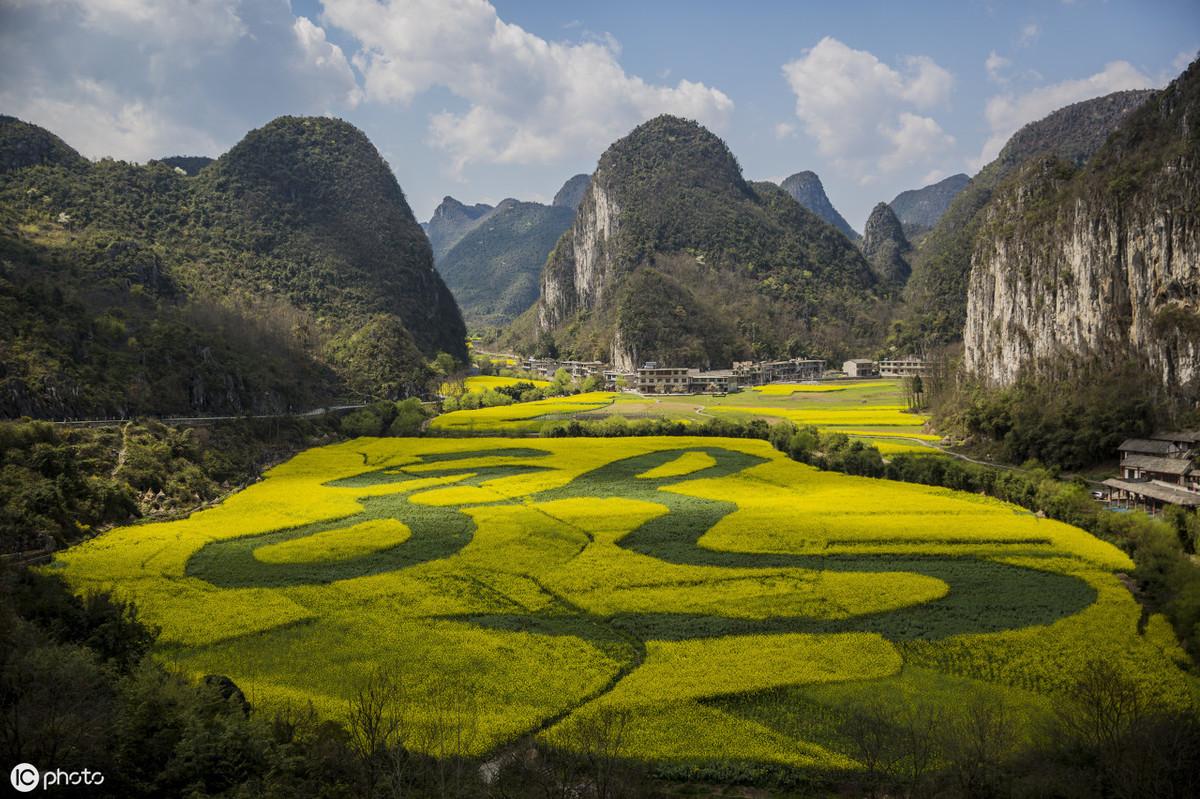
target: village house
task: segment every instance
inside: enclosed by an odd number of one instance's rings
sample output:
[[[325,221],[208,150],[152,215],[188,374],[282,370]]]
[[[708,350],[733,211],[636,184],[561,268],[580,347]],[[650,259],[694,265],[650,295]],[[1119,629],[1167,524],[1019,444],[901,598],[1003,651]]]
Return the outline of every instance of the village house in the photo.
[[[619,388],[635,388],[637,383],[637,376],[636,372],[609,368],[601,372],[603,385],[606,390],[616,390]]]
[[[825,370],[825,360],[794,358],[786,360],[764,361],[734,361],[732,370],[740,385],[762,385],[774,382],[795,382],[820,378]]]
[[[524,359],[521,365],[525,371],[542,379],[552,379],[554,374],[560,366],[559,361],[552,359],[540,359],[531,357]]]
[[[927,370],[928,366],[925,361],[913,356],[897,359],[886,359],[879,361],[878,366],[879,376],[887,378],[899,378],[923,375]]]
[[[1200,507],[1200,470],[1194,462],[1200,455],[1200,431],[1184,431],[1172,433],[1157,433],[1147,439],[1128,439],[1120,445],[1120,476],[1105,480],[1110,506],[1141,509],[1156,515],[1168,504],[1191,508]]]
[[[689,369],[685,367],[670,367],[660,366],[657,362],[649,361],[637,370],[637,391],[644,394],[652,394],[689,393]]]
[[[574,380],[582,381],[590,377],[602,378],[604,373],[606,364],[599,361],[572,361],[568,360],[559,362],[558,366],[568,372]]]
[[[689,392],[694,393],[728,393],[737,391],[739,384],[737,376],[733,370],[715,370],[709,371],[689,370]]]
[[[848,377],[855,378],[878,377],[880,373],[879,365],[875,361],[863,359],[852,359],[844,362],[843,367],[843,371]]]

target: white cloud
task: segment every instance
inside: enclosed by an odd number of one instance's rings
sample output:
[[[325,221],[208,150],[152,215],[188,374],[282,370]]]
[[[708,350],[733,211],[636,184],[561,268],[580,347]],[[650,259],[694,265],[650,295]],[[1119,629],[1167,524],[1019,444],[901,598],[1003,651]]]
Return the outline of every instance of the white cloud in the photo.
[[[1151,88],[1154,84],[1151,79],[1126,61],[1116,61],[1107,64],[1103,70],[1083,79],[1069,80],[1033,89],[1022,94],[1006,93],[990,97],[985,108],[985,116],[991,132],[978,157],[968,162],[972,171],[977,171],[996,157],[1009,138],[1025,124],[1042,118],[1066,105],[1123,90]]]
[[[799,57],[783,66],[783,73],[796,98],[795,112],[805,132],[817,141],[819,151],[860,182],[873,180],[872,170],[891,172],[917,165],[953,141],[933,118],[913,113],[913,109],[927,110],[947,103],[954,81],[953,76],[927,56],[911,56],[903,60],[903,72],[885,64],[870,52],[855,49],[827,36]]]
[[[943,169],[934,169],[923,175],[920,181],[922,187],[932,185],[940,181],[948,176],[948,172]]]
[[[718,89],[683,79],[674,85],[654,85],[625,72],[618,61],[619,47],[611,36],[589,36],[577,43],[550,42],[499,18],[494,8],[484,0],[326,0],[322,21],[352,35],[361,45],[352,61],[364,77],[365,95],[370,102],[409,104],[420,93],[441,86],[468,104],[465,110],[445,110],[430,120],[430,143],[451,153],[457,171],[472,163],[548,163],[579,152],[596,153],[639,122],[662,112],[694,118],[709,126],[722,127],[733,108],[733,101]]]
[[[287,1],[249,2],[242,0],[41,0],[37,2],[5,2],[0,30],[0,105],[6,112],[48,128],[91,157],[109,156],[138,161],[179,153],[217,155],[252,128],[279,114],[332,113],[355,106],[361,92],[345,54],[310,19],[293,15]]]
[[[201,45],[208,49],[218,49],[247,34],[247,29],[239,13],[240,0],[62,0],[51,0],[52,4],[66,7],[77,6],[82,10],[84,24],[90,28],[109,33],[121,33],[132,28],[145,32],[153,41],[174,43],[185,42]]]
[[[906,111],[900,114],[897,127],[892,128],[885,126],[880,130],[891,144],[891,149],[879,158],[879,167],[886,172],[894,172],[912,164],[926,162],[935,156],[944,154],[954,146],[955,141],[953,137],[945,133],[937,122],[931,118],[914,114]]]
[[[1011,60],[998,54],[993,49],[985,61],[985,66],[989,79],[998,83],[1004,83],[1008,80],[1004,75],[1004,70],[1012,64]]]
[[[1040,36],[1040,28],[1036,23],[1030,22],[1023,26],[1020,32],[1017,42],[1020,47],[1027,47],[1035,43]]]
[[[299,16],[294,22],[293,31],[301,50],[303,62],[315,68],[315,72],[336,86],[340,86],[349,107],[355,107],[361,99],[362,92],[341,47],[328,41],[324,30],[303,16]]]
[[[18,116],[33,120],[52,131],[61,133],[68,143],[87,157],[94,159],[111,156],[142,160],[178,153],[214,153],[218,151],[217,143],[203,131],[172,119],[141,101],[125,98],[111,86],[89,79],[79,79],[68,100],[42,96],[23,102],[6,92],[0,93],[0,105],[19,108]]]
[[[773,130],[776,138],[782,140],[795,136],[796,132],[796,128],[793,124],[785,122],[780,122],[775,125]]]
[[[1187,68],[1196,58],[1198,54],[1196,49],[1186,51],[1182,51],[1176,55],[1172,61],[1171,66],[1175,73],[1172,78],[1176,76]]]

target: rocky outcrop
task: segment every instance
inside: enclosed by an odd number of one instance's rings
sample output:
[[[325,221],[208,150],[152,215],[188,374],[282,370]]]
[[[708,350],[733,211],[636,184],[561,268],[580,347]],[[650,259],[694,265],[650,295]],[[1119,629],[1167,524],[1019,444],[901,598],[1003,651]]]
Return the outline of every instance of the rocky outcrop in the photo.
[[[818,175],[811,171],[803,171],[787,177],[779,186],[787,192],[800,204],[829,224],[836,228],[853,241],[857,241],[860,237],[830,202]]]
[[[469,206],[447,195],[436,209],[429,222],[421,225],[429,239],[435,262],[440,260],[461,239],[484,220],[494,210],[493,206],[481,203]]]
[[[865,226],[863,242],[863,254],[881,284],[896,287],[903,286],[911,272],[907,257],[912,248],[905,235],[900,221],[887,203],[880,202],[875,206]]]
[[[912,254],[912,275],[905,288],[905,310],[901,326],[906,348],[916,349],[958,341],[963,332],[973,245],[994,191],[1024,164],[1035,158],[1056,158],[1076,167],[1085,164],[1121,124],[1152,95],[1150,91],[1123,91],[1069,105],[1021,128],[1006,144],[996,159],[983,168],[951,202],[934,227],[923,236],[919,249]]]
[[[1168,393],[1195,396],[1200,387],[1200,145],[1195,125],[1200,106],[1200,70],[1195,66],[1131,115],[1083,170],[1075,170],[1069,162],[1045,159],[1032,163],[995,193],[973,251],[964,336],[964,368],[990,385],[1007,386],[1026,375],[1060,376],[1086,367],[1133,363],[1155,373]]]
[[[553,198],[552,205],[558,207],[565,207],[573,211],[577,210],[590,183],[592,177],[587,174],[577,174],[568,180],[560,189]]]
[[[627,368],[647,359],[701,366],[750,357],[751,353],[838,354],[879,335],[876,279],[855,245],[773,183],[747,183],[726,144],[697,123],[664,115],[643,124],[605,151],[579,206],[572,227],[557,243],[542,272],[540,299],[533,313],[515,323],[511,345],[524,352],[553,348],[566,357],[607,360]]]
[[[577,212],[574,226],[559,243],[543,271],[538,315],[540,327],[547,330],[556,327],[575,314],[578,309],[596,306],[603,300],[607,286],[613,282],[617,266],[614,247],[607,246],[617,233],[621,210],[607,185],[606,177],[598,173],[591,183]]]
[[[902,192],[891,201],[890,205],[903,227],[905,235],[910,238],[934,227],[956,195],[965,188],[970,181],[969,175],[960,173],[919,189]]]

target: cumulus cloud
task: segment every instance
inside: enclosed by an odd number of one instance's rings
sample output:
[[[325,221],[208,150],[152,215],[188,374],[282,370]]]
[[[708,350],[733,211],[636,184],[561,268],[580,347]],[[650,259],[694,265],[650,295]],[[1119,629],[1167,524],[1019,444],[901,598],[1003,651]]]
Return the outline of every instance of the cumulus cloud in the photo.
[[[1023,26],[1018,37],[1018,45],[1024,47],[1030,46],[1037,41],[1041,33],[1040,28],[1036,23],[1030,22]]]
[[[144,32],[153,41],[177,44],[184,42],[201,45],[206,49],[218,49],[247,34],[247,29],[239,13],[239,3],[231,0],[187,0],[183,3],[169,0],[87,0],[80,2],[73,0],[50,0],[49,5],[79,9],[82,13],[83,24],[91,29],[112,34],[120,34],[132,29]]]
[[[782,140],[795,136],[796,132],[795,125],[785,122],[780,122],[775,125],[773,129],[777,139]]]
[[[998,54],[993,49],[985,61],[985,68],[989,78],[992,82],[1003,83],[1008,82],[1003,72],[1012,64],[1011,60]]]
[[[140,160],[176,153],[218,153],[218,144],[213,138],[197,128],[180,123],[140,100],[123,97],[111,86],[89,79],[79,79],[67,99],[45,96],[32,97],[21,106],[20,117],[33,120],[52,131],[62,133],[67,142],[86,156],[94,159],[114,155]],[[0,93],[0,102],[8,105],[6,95]]]
[[[240,0],[48,0],[12,3],[8,0],[0,30],[0,106],[8,113],[49,128],[89,157],[111,156],[138,161],[179,153],[218,155],[250,129],[282,113],[334,113],[354,106],[361,94],[348,58],[313,20],[293,15],[286,0],[247,3]]]
[[[406,104],[433,87],[442,87],[467,104],[464,109],[446,110],[433,116],[429,128],[431,144],[450,153],[459,172],[470,163],[548,163],[579,152],[596,152],[641,121],[663,112],[689,117],[718,128],[725,124],[734,102],[718,89],[684,79],[673,85],[655,85],[626,72],[618,61],[619,45],[609,36],[589,36],[577,43],[550,42],[500,18],[491,4],[482,0],[325,0],[322,21],[352,36],[360,45],[352,60],[363,76],[365,96],[371,102]]]
[[[1116,61],[1108,64],[1099,72],[1082,79],[1068,80],[1036,88],[1020,94],[1010,92],[990,97],[985,108],[985,117],[990,129],[990,134],[978,157],[968,161],[972,171],[976,171],[995,158],[1009,138],[1025,124],[1042,118],[1066,105],[1124,90],[1151,88],[1155,84],[1150,78],[1126,61]]]
[[[306,17],[297,17],[292,29],[300,48],[301,62],[314,68],[315,76],[324,79],[336,90],[340,90],[343,94],[346,104],[351,107],[356,106],[362,97],[362,91],[358,85],[357,80],[341,48],[327,40],[325,31]]]
[[[902,60],[900,69],[887,65],[870,52],[854,49],[829,36],[783,67],[783,73],[796,98],[795,112],[805,132],[816,141],[820,152],[861,182],[873,180],[872,171],[893,172],[925,163],[954,142],[931,116],[916,114],[946,104],[954,83],[953,75],[926,56],[911,56]]]
[[[951,149],[955,142],[953,137],[945,133],[937,122],[931,118],[917,115],[909,112],[902,112],[895,127],[884,127],[880,130],[892,146],[879,158],[879,167],[886,172],[893,172],[915,163],[920,163],[932,155]]]

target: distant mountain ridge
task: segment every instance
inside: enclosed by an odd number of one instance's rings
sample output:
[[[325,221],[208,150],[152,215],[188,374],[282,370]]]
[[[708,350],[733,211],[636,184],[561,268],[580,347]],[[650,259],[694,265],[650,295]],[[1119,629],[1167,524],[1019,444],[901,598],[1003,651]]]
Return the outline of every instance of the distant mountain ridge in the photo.
[[[450,196],[446,196],[437,207],[429,221],[421,225],[429,240],[435,261],[440,259],[464,236],[492,212],[495,207],[483,203],[467,205]]]
[[[461,307],[466,321],[473,327],[493,327],[507,324],[532,306],[537,299],[540,273],[548,255],[562,234],[571,226],[575,213],[572,208],[506,199],[460,239],[438,262],[437,268]]]
[[[747,183],[725,143],[697,123],[666,115],[648,121],[611,145],[601,157],[570,230],[558,241],[543,270],[538,305],[515,324],[509,340],[523,350],[610,361],[627,369],[649,360],[689,365],[722,364],[754,354],[840,353],[869,337],[878,310],[871,269],[847,237],[804,208],[774,183]]]
[[[321,117],[281,117],[254,131],[195,177],[185,177],[166,163],[78,162],[72,151],[33,161],[0,176],[0,297],[8,311],[0,321],[0,416],[47,416],[273,412],[303,408],[355,390],[369,396],[398,396],[423,389],[429,374],[425,362],[441,350],[466,359],[465,328],[454,299],[434,270],[430,249],[393,174],[365,135],[344,121]],[[26,152],[31,125],[0,124],[0,152]],[[58,141],[43,130],[34,139]]]
[[[553,197],[552,205],[569,208],[572,212],[576,211],[591,181],[591,174],[577,174],[568,180]]]
[[[780,185],[783,189],[805,208],[836,228],[853,241],[858,241],[862,237],[855,231],[830,202],[818,175],[811,171],[803,171],[787,177]]]
[[[194,176],[207,166],[216,160],[206,156],[170,156],[156,160],[171,167],[180,169],[190,176]]]
[[[965,188],[970,181],[970,177],[962,172],[922,188],[903,192],[896,196],[889,204],[903,227],[906,236],[911,238],[932,228],[942,216],[955,196]]]

